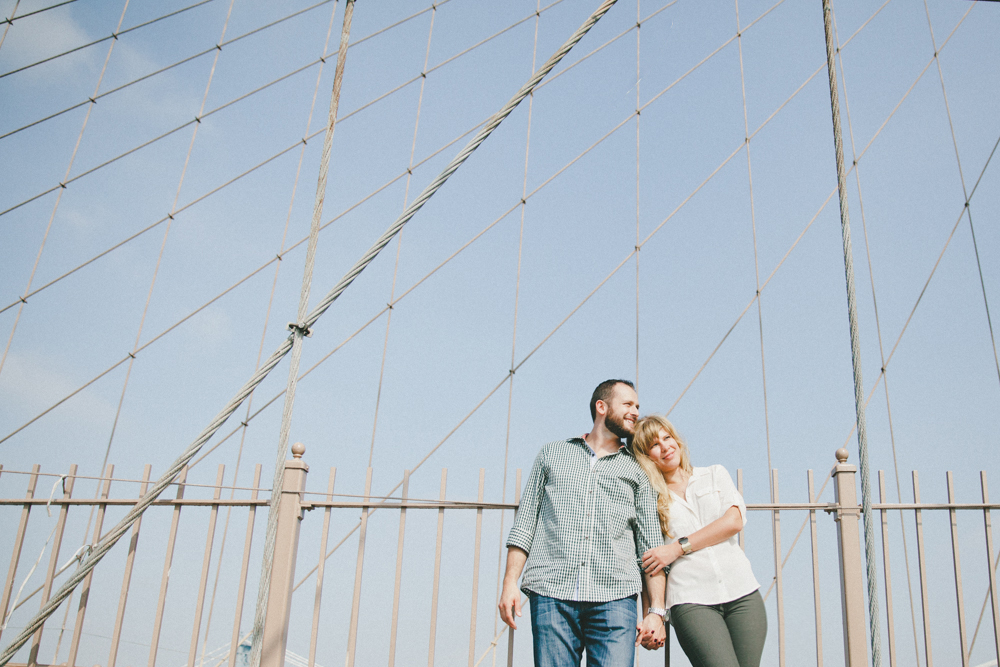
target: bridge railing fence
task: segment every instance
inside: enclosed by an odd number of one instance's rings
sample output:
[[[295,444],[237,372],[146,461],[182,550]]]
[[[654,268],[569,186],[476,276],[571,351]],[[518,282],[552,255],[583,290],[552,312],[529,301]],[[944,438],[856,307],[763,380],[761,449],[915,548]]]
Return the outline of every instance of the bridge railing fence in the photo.
[[[352,665],[466,664],[470,667],[531,664],[531,642],[527,600],[516,632],[497,619],[496,604],[505,556],[503,541],[519,502],[521,471],[517,470],[512,502],[487,502],[485,471],[458,484],[466,499],[449,499],[447,469],[442,470],[436,498],[414,493],[407,473],[397,496],[373,496],[371,468],[361,495],[335,493],[336,469],[329,470],[325,492],[306,492],[307,469],[299,451],[286,466],[262,657],[265,667]],[[195,484],[180,474],[171,497],[161,497],[112,553],[10,663],[14,667],[80,666],[243,667],[247,662],[269,489],[260,488],[261,465],[256,466],[251,487],[225,486],[223,465],[218,467],[213,484]],[[884,664],[933,666],[934,662],[982,667],[1000,662],[1000,623],[991,514],[1000,504],[990,502],[986,472],[979,472],[977,489],[957,489],[953,473],[945,473],[946,502],[923,502],[918,473],[911,473],[913,502],[889,502],[885,473],[879,471],[873,517],[877,523],[875,552],[880,580]],[[778,470],[771,470],[771,503],[748,503],[753,529],[740,534],[766,600],[770,624],[765,664],[868,665],[871,657],[856,470],[842,449],[831,472],[835,501],[821,502],[814,471],[806,472],[806,497],[800,503],[780,500]],[[1,548],[9,557],[0,598],[0,642],[44,603],[59,580],[115,518],[129,509],[150,483],[150,465],[139,480],[116,479],[111,465],[100,479],[78,477],[76,464],[62,474],[43,473],[39,464],[28,471],[0,470],[3,491],[27,482],[23,496],[0,498]],[[674,640],[659,652],[637,651],[638,665],[688,664]],[[91,498],[78,492],[81,481],[97,489]],[[959,490],[964,497],[976,492],[977,502],[957,502]]]

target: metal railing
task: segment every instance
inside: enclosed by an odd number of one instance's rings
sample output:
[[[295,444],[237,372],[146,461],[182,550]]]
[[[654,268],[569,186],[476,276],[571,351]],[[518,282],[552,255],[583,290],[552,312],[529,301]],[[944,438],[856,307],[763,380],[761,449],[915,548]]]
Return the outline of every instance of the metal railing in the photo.
[[[346,659],[344,664],[454,664],[531,664],[530,645],[526,616],[517,634],[498,622],[495,612],[504,555],[503,540],[517,502],[486,502],[486,471],[480,470],[475,501],[447,499],[447,470],[442,471],[437,499],[412,497],[407,473],[397,497],[372,496],[372,469],[368,470],[362,495],[334,494],[336,469],[331,469],[324,494],[306,492],[307,469],[300,446],[286,466],[261,665],[283,667],[289,646],[308,656],[307,667]],[[186,470],[177,478],[174,498],[158,500],[119,549],[82,583],[75,595],[17,655],[15,667],[140,664],[200,667],[241,667],[253,611],[244,602],[253,577],[264,521],[257,521],[257,508],[268,504],[270,490],[259,488],[261,467],[257,465],[251,488],[226,487],[220,465],[213,484],[191,484]],[[883,644],[889,647],[889,665],[933,665],[934,660],[971,667],[1000,661],[1000,623],[991,517],[986,472],[979,473],[979,502],[957,502],[954,476],[946,473],[947,503],[922,503],[918,474],[912,472],[913,502],[887,502],[885,474],[879,472],[879,502],[873,504],[880,531],[880,584],[886,603]],[[843,663],[855,667],[869,663],[863,558],[854,466],[846,463],[847,452],[841,449],[831,473],[835,502],[820,502],[812,470],[806,473],[806,502],[780,502],[778,470],[771,471],[771,503],[747,504],[749,512],[770,518],[770,541],[759,526],[740,538],[759,576],[772,568],[773,578],[760,577],[771,624],[765,664]],[[57,581],[100,536],[106,515],[130,509],[136,498],[111,498],[111,487],[134,486],[140,497],[151,479],[148,465],[141,480],[117,480],[111,465],[100,480],[78,476],[75,464],[63,475],[43,474],[37,464],[29,471],[0,470],[0,479],[28,478],[24,496],[0,499],[4,526],[0,547],[9,546],[10,558],[0,600],[0,638],[47,599]],[[234,517],[247,519],[241,552],[237,557],[225,544]],[[663,654],[640,652],[640,664],[670,663],[669,641]],[[94,498],[73,497],[80,479],[98,485]],[[802,520],[788,548],[783,548],[783,522]],[[937,518],[947,519],[944,540],[925,535]],[[981,514],[981,532],[971,530],[969,513]],[[961,553],[975,556],[963,580]],[[899,596],[901,566],[906,570],[906,594]],[[292,594],[312,579],[312,593]],[[352,544],[356,533],[357,557],[340,547]],[[331,549],[329,537],[339,531],[344,535]],[[73,539],[84,545],[67,557]],[[737,470],[737,484],[743,491],[743,473]],[[222,509],[225,526],[217,530]]]

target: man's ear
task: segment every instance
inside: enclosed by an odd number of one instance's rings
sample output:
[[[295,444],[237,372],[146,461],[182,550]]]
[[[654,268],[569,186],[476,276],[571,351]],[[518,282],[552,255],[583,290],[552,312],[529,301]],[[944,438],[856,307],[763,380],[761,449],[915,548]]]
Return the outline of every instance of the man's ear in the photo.
[[[606,415],[608,407],[606,402],[600,399],[598,399],[595,404],[595,410],[598,415]]]

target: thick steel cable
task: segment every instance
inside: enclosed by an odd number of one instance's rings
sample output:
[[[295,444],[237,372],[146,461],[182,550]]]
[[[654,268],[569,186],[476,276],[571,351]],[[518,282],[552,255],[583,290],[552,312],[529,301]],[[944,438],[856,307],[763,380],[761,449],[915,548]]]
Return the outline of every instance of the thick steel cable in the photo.
[[[228,507],[226,515],[216,571],[205,629],[205,637],[209,636],[219,582],[223,566],[223,557],[227,543],[228,533],[233,507]],[[304,141],[301,147],[285,222],[277,256],[281,256],[285,246],[295,201],[305,153],[306,145]],[[275,265],[274,275],[264,320],[255,369],[260,367],[262,356],[282,262],[278,261]],[[247,400],[246,414],[240,429],[241,436],[233,473],[233,489],[231,493],[231,499],[235,497],[235,488],[239,474],[254,394],[250,394]],[[325,63],[320,65],[316,78],[304,134],[309,134]],[[332,33],[337,5],[335,0],[331,13],[327,31],[321,53],[326,54]],[[205,652],[206,642],[203,646],[202,656],[198,667],[202,667],[206,657]],[[232,631],[238,633],[238,627]]]
[[[250,659],[250,667],[260,667],[263,633],[268,604],[277,530],[285,463],[294,404],[303,338],[309,333],[308,326],[290,324],[292,344],[288,379],[285,394],[269,508],[256,607],[250,640],[252,648]],[[320,166],[297,314],[297,323],[305,320],[308,309],[317,246],[328,182],[328,173],[354,9],[354,0],[346,0],[345,5],[342,32],[320,162]]]
[[[853,130],[852,118],[842,54],[838,46],[837,54],[840,60],[840,75],[844,88],[844,101],[848,122],[849,135],[852,151],[855,180],[858,191],[859,204],[872,297],[877,337],[879,347],[881,367],[885,367],[885,357],[876,292],[874,275],[860,175],[860,168]],[[920,653],[911,576],[911,572],[903,511],[899,510],[898,515],[902,537],[902,544],[907,582],[907,589],[910,611],[916,666],[920,667]],[[902,503],[901,484],[887,376],[883,375],[888,424],[898,502]],[[832,17],[834,38],[839,45],[839,39],[835,13]],[[893,659],[892,652],[894,648],[890,642],[890,663]]]
[[[406,173],[403,207],[404,211],[408,202],[409,191],[412,179],[413,166],[426,81],[426,73],[429,60],[435,21],[437,5],[432,3],[425,55],[422,68],[422,74],[417,104],[411,147]],[[368,463],[368,468],[372,465],[381,398],[393,310],[390,307],[386,320],[386,325],[383,348],[378,379]],[[401,253],[402,235],[397,236],[397,245],[390,294],[388,304],[394,300],[398,276],[399,261]],[[392,637],[395,638],[395,625],[392,630]],[[393,618],[398,618],[394,613]]]
[[[822,0],[827,61],[829,80],[842,233],[852,357],[852,361],[861,480],[862,510],[865,546],[869,623],[873,667],[881,667],[881,637],[879,611],[879,599],[870,486],[864,392],[861,363],[861,354],[856,311],[853,263],[847,195],[846,173],[844,167],[837,80],[832,31],[830,0]]]
[[[291,349],[297,333],[293,332],[277,349],[167,471],[95,548],[81,562],[80,566],[0,655],[0,667],[7,664],[16,652],[45,621],[113,546],[192,458]],[[497,114],[492,117],[485,126],[389,228],[321,301],[313,311],[295,326],[298,331],[308,331],[398,232],[515,108],[610,9],[617,0],[605,0],[598,8],[550,58]]]

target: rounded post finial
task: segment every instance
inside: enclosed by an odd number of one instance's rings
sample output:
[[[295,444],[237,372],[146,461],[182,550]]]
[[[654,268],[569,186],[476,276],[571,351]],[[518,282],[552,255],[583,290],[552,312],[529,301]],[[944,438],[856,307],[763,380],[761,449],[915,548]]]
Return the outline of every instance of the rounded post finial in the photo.
[[[301,459],[305,451],[305,447],[303,443],[299,442],[295,442],[292,446],[291,449],[294,459]]]
[[[844,464],[848,460],[849,454],[848,450],[845,448],[840,448],[834,452],[839,464]]]

